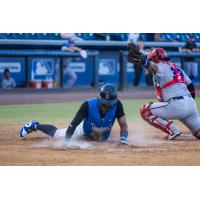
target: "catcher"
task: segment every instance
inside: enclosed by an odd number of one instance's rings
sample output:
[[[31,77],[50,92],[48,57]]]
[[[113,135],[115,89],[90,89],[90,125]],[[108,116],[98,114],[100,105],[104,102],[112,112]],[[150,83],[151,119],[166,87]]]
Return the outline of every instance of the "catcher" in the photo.
[[[200,139],[200,119],[195,101],[195,89],[193,84],[184,71],[175,64],[170,61],[165,50],[161,48],[154,48],[146,58],[143,54],[139,52],[138,46],[134,44],[129,44],[128,49],[128,58],[129,62],[134,63],[139,63],[143,66],[144,70],[146,70],[154,75],[154,85],[157,93],[157,97],[160,102],[154,103],[151,102],[141,107],[140,112],[143,119],[151,125],[161,130],[165,133],[164,139],[172,140],[181,135],[181,131],[179,127],[174,124],[171,120],[175,119],[179,120],[189,128],[192,133],[194,137]]]
[[[116,86],[112,84],[104,84],[100,89],[98,93],[98,97],[97,98],[85,101],[80,107],[74,118],[66,130],[65,139],[68,140],[72,137],[78,125],[83,121],[82,129],[84,130],[82,132],[85,139],[95,141],[107,141],[111,133],[112,128],[116,118],[117,118],[120,128],[120,144],[127,144],[128,132],[128,127],[122,103],[118,99],[118,92]],[[19,137],[25,137],[28,133],[39,130],[48,135],[54,137],[60,131],[55,126],[51,125],[40,124],[40,123],[32,119],[30,122],[20,128],[19,133]]]

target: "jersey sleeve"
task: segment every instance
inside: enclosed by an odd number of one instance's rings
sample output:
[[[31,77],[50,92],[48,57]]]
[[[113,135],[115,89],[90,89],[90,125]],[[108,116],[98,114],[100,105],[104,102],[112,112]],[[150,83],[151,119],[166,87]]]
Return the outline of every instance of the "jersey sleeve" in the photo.
[[[117,103],[116,114],[116,118],[120,118],[124,116],[125,115],[124,111],[123,106],[120,100],[118,100]]]
[[[88,107],[88,103],[86,100],[80,107],[75,116],[71,122],[67,129],[66,136],[68,138],[69,138],[73,135],[76,128],[83,120],[86,116],[87,117],[89,112]]]
[[[165,71],[165,67],[164,64],[160,63],[158,64],[157,65],[158,69],[156,73],[156,76],[160,77],[164,76]]]

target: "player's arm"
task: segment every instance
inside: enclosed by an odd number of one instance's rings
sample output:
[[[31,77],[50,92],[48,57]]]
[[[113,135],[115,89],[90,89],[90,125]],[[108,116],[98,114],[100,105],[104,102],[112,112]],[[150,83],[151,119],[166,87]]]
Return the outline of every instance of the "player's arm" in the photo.
[[[191,50],[194,52],[199,52],[199,47],[195,44],[193,49]]]
[[[181,49],[182,52],[191,53],[192,53],[192,52],[187,42],[185,45],[185,47],[184,45]]]
[[[74,52],[76,51],[72,48],[65,46],[63,46],[61,50],[67,52]]]
[[[193,99],[195,99],[195,89],[194,85],[190,79],[187,75],[183,70],[179,68],[179,69],[182,73],[184,77],[185,83],[187,85],[187,89],[188,89]]]
[[[187,89],[188,89],[193,99],[195,99],[195,88],[193,83],[191,81],[191,83],[187,85]]]
[[[122,103],[118,100],[117,103],[116,118],[117,118],[120,129],[120,143],[123,144],[129,144],[127,143],[128,133],[128,125],[124,111]]]
[[[75,46],[71,48],[75,51],[78,52],[82,51],[82,49],[78,47]]]
[[[80,107],[78,111],[68,127],[66,133],[65,137],[66,139],[70,139],[74,133],[74,132],[76,128],[83,120],[87,115],[88,117],[88,103],[86,102],[84,102]]]
[[[153,62],[145,60],[144,66],[146,70],[147,68],[147,70],[149,73],[153,73],[156,74],[158,70],[158,66]]]

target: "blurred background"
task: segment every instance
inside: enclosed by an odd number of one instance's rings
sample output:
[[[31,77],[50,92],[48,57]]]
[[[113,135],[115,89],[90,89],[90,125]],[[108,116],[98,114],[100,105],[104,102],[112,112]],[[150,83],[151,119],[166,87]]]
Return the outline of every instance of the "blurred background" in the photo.
[[[199,51],[200,39],[200,33],[0,33],[0,71],[1,89],[23,88],[44,89],[64,88],[68,89],[73,88],[92,87],[96,88],[103,83],[110,82],[118,85],[119,89],[124,91],[127,87],[148,86],[152,86],[152,75],[146,74],[142,71],[140,66],[135,66],[127,61],[127,46],[128,42],[133,42],[138,44],[142,52],[147,55],[153,47],[162,47],[168,52],[168,56],[172,58],[172,61],[182,67],[197,86],[200,80],[199,69],[200,55]]]

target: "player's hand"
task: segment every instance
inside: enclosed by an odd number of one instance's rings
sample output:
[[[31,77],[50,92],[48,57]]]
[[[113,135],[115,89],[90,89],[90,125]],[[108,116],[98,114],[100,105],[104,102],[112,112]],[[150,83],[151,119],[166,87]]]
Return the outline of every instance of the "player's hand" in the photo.
[[[124,132],[126,131],[120,133],[120,144],[124,145],[128,145],[127,139],[128,137],[128,132]]]
[[[192,53],[193,52],[189,49],[188,48],[186,52],[188,53]]]
[[[82,50],[79,52],[82,58],[86,59],[87,57],[88,56],[86,51],[84,50]]]

